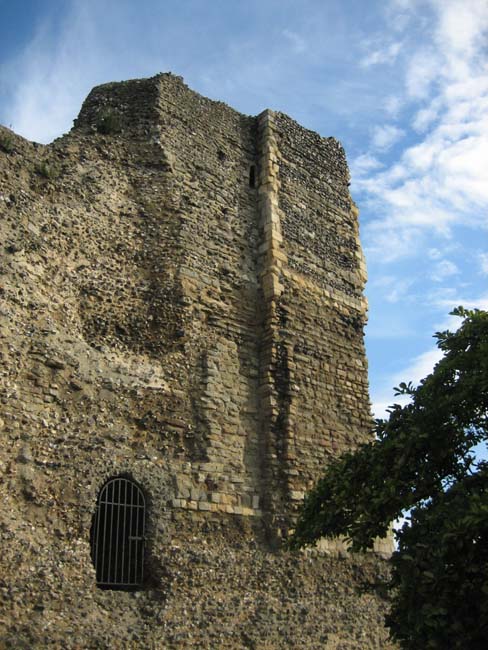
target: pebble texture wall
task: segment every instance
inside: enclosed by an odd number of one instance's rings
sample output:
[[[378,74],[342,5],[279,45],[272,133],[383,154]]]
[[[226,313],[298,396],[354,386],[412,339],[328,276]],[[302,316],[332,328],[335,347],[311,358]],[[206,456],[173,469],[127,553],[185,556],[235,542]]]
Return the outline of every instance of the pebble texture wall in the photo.
[[[349,557],[330,549],[297,554],[284,551],[279,540],[289,532],[298,505],[331,457],[369,438],[370,420],[363,332],[366,308],[362,294],[365,274],[358,236],[357,212],[348,192],[348,173],[343,150],[337,142],[305,130],[288,117],[268,110],[253,119],[190,91],[179,78],[165,73],[149,79],[99,86],[90,93],[71,132],[47,146],[30,143],[0,126],[0,219],[1,491],[0,648],[259,648],[362,649],[390,647],[382,621],[386,604],[361,588],[387,569],[379,557]],[[139,482],[148,498],[145,587],[133,593],[97,589],[90,553],[90,532],[98,493],[106,479],[125,475]]]

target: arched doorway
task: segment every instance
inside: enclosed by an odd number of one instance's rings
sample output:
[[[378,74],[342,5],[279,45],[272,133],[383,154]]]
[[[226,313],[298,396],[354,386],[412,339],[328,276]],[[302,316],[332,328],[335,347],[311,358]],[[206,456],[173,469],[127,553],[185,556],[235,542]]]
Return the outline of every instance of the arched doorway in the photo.
[[[142,585],[143,577],[145,514],[145,497],[139,486],[133,481],[124,477],[115,477],[106,482],[101,489],[98,498],[92,526],[91,539],[92,560],[95,567],[97,584],[100,588],[130,590],[136,589]]]

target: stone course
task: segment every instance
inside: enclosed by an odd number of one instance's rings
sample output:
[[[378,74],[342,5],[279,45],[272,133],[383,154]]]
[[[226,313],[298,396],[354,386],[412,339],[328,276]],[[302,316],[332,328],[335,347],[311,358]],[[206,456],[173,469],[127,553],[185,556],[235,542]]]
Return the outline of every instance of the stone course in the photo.
[[[0,128],[13,141],[9,151],[0,150],[0,229],[3,248],[0,259],[0,468],[3,476],[1,498],[0,648],[307,648],[348,649],[390,648],[382,621],[386,604],[360,587],[388,569],[376,555],[350,556],[339,541],[302,553],[288,553],[280,542],[292,529],[297,507],[331,458],[369,438],[371,430],[366,361],[363,344],[365,268],[359,241],[357,210],[348,192],[349,174],[340,143],[308,131],[285,115],[267,110],[254,119],[194,93],[176,76],[164,74],[148,79],[103,85],[90,92],[70,133],[43,147]],[[90,554],[90,530],[98,492],[108,477],[130,476],[142,486],[148,501],[145,586],[137,593],[98,590]],[[377,550],[386,555],[390,548],[384,540]],[[101,132],[112,119],[113,132]]]

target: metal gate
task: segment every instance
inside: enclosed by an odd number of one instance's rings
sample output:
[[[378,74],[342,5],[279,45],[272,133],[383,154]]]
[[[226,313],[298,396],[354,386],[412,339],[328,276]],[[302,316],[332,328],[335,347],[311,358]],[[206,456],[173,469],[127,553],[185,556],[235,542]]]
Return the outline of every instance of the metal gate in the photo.
[[[142,490],[132,481],[126,478],[112,478],[102,488],[98,498],[92,531],[92,557],[96,572],[97,585],[102,588],[131,590],[141,586],[143,577],[145,514],[145,499]]]

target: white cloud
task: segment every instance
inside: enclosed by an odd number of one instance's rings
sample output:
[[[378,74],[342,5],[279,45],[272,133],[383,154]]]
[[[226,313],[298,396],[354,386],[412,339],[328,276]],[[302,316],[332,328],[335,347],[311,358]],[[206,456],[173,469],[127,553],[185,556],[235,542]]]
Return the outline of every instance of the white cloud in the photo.
[[[377,158],[370,154],[363,154],[358,156],[354,159],[350,165],[350,172],[353,179],[362,177],[374,170],[377,170],[385,166]]]
[[[385,64],[392,65],[396,60],[402,48],[402,42],[393,42],[385,47],[381,47],[373,49],[360,61],[360,67],[367,68],[374,65]]]
[[[416,385],[425,377],[432,372],[433,368],[443,355],[442,351],[435,347],[415,357],[410,364],[393,376],[393,382],[397,385],[401,382],[411,382]]]
[[[440,103],[435,100],[428,105],[428,106],[421,109],[417,112],[411,126],[417,131],[420,132],[425,132],[439,116],[440,107]]]
[[[462,320],[460,317],[453,315],[448,315],[444,320],[440,322],[440,324],[435,327],[435,330],[442,332],[447,330],[451,332],[456,332],[462,324]]]
[[[418,106],[412,117],[412,127],[417,133],[417,142],[406,147],[390,167],[363,169],[364,173],[353,180],[353,190],[360,193],[377,215],[361,229],[367,250],[377,259],[386,251],[381,260],[390,262],[400,257],[418,255],[426,234],[432,232],[447,239],[452,237],[453,229],[460,224],[488,230],[488,166],[485,161],[488,148],[488,68],[485,45],[488,34],[488,4],[474,0],[421,0],[409,3],[390,2],[391,21],[397,12],[408,15],[417,22],[423,36],[418,45],[412,40],[409,44],[409,56],[405,60],[403,105]],[[388,150],[388,143],[397,141],[400,134],[389,129],[389,125],[379,125],[374,128],[373,146],[379,154]],[[420,4],[433,12],[427,23],[416,17]],[[396,93],[390,111],[402,105],[402,97]],[[444,264],[436,274],[453,273],[454,269]]]
[[[418,385],[420,381],[433,371],[435,365],[444,355],[438,347],[433,347],[416,356],[400,370],[393,373],[382,381],[382,386],[372,394],[373,413],[376,418],[388,418],[387,408],[393,403],[406,404],[409,400],[408,396],[394,396],[392,388],[402,382],[407,382],[411,381],[414,385]],[[441,288],[436,294],[431,293],[428,299],[432,306],[440,308],[445,312],[450,312],[457,306],[461,305],[468,309],[479,309],[488,310],[488,291],[476,297],[470,297],[457,293],[454,288]],[[449,315],[433,326],[433,331],[456,331],[462,323],[461,317]],[[387,286],[393,283],[395,277],[386,275],[376,281],[376,285],[383,285]]]
[[[460,272],[457,266],[451,261],[445,259],[440,261],[435,265],[434,269],[431,274],[431,279],[436,282],[440,282],[451,276],[459,274]]]
[[[389,416],[388,409],[394,403],[404,405],[409,402],[408,396],[393,396],[393,389],[388,392],[386,391],[381,395],[372,401],[372,411],[374,419],[388,419]]]
[[[485,275],[488,275],[488,253],[480,253],[479,256],[480,272]]]
[[[456,293],[456,289],[449,289],[444,295],[440,294],[434,300],[438,306],[447,311],[450,312],[456,307],[460,305],[468,309],[475,309],[488,310],[488,293],[475,298],[468,298]],[[450,314],[434,326],[435,331],[443,331],[447,330],[454,332],[459,328],[462,323],[461,317]]]
[[[373,280],[370,284],[370,288],[379,290],[383,300],[389,303],[396,303],[400,301],[405,302],[412,299],[408,292],[414,283],[414,277],[400,278],[393,275],[382,275]]]
[[[442,65],[442,61],[440,55],[432,48],[424,48],[412,54],[407,71],[406,80],[406,86],[407,96],[411,99],[424,99],[429,96],[432,84],[439,78],[439,71]]]
[[[488,292],[482,294],[478,296],[474,297],[463,294],[454,288],[443,288],[438,291],[430,292],[429,299],[432,305],[443,310],[445,312],[449,312],[460,305],[468,309],[475,309],[488,310]]]
[[[430,259],[434,260],[438,260],[442,257],[442,253],[439,249],[435,248],[432,248],[427,251],[427,253]]]
[[[373,398],[372,407],[373,413],[375,418],[388,418],[387,408],[394,403],[404,405],[410,401],[410,396],[394,396],[393,391],[393,387],[397,386],[402,382],[407,383],[411,381],[415,386],[432,371],[437,362],[441,359],[443,355],[442,351],[435,347],[415,357],[410,364],[392,375],[384,382],[389,388],[384,388]]]
[[[306,51],[307,47],[306,41],[302,37],[296,33],[290,30],[286,29],[282,33],[285,38],[289,41],[292,47],[293,52],[300,54]]]
[[[370,263],[386,264],[397,260],[403,257],[414,256],[422,249],[423,243],[423,234],[419,228],[413,227],[401,227],[400,229],[396,223],[385,220],[377,220],[363,226],[363,239],[365,243],[365,252]]]
[[[15,131],[30,139],[48,142],[70,128],[72,120],[77,114],[86,95],[94,85],[117,77],[115,70],[119,70],[122,58],[111,50],[112,43],[109,34],[104,33],[105,26],[98,20],[100,9],[90,0],[83,2],[76,1],[69,4],[64,15],[60,15],[58,29],[48,18],[38,26],[34,37],[17,58],[3,65],[2,74],[11,80],[14,91],[5,109],[6,121],[12,124]],[[115,34],[117,25],[116,16],[113,16]],[[126,71],[130,75],[130,64]]]
[[[386,125],[384,126],[378,126],[373,129],[372,146],[377,149],[384,151],[389,149],[405,136],[405,131],[393,125]]]
[[[387,114],[393,118],[397,117],[401,109],[404,102],[402,97],[397,95],[391,95],[385,99],[384,104],[384,108]]]
[[[477,48],[483,44],[483,32],[488,26],[488,12],[485,0],[434,0],[434,4],[438,10],[439,22],[435,38],[437,42],[447,49],[454,56],[456,55],[463,59],[470,58],[477,54]]]
[[[414,11],[417,7],[419,3],[419,0],[391,0],[390,7],[391,10],[395,9],[396,10],[404,11],[408,12],[409,11]],[[397,15],[395,14],[394,18]]]

